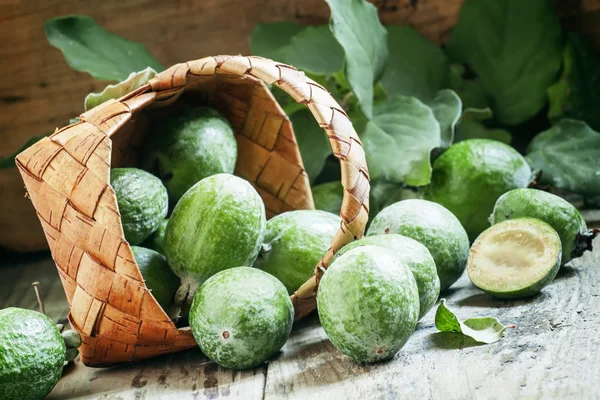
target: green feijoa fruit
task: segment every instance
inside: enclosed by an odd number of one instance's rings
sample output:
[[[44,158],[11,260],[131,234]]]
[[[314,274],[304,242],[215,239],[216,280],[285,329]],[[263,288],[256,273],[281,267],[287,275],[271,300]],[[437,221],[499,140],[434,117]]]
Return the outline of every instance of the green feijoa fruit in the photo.
[[[374,362],[392,357],[400,350],[414,330],[419,317],[419,297],[417,285],[412,273],[407,264],[385,248],[368,245],[350,250],[332,263],[323,276],[318,287],[317,302],[320,321],[329,339],[338,350],[359,362]]]
[[[484,230],[489,226],[488,218],[492,211],[496,200],[503,194],[512,189],[527,187],[531,177],[531,170],[524,157],[511,147],[501,142],[484,139],[473,139],[460,142],[452,146],[436,159],[433,165],[431,182],[425,193],[425,199],[437,202],[454,213],[467,232],[472,241]]]
[[[290,294],[294,292],[311,277],[317,264],[327,251],[335,234],[340,226],[341,219],[336,215],[328,212],[317,210],[300,210],[282,213],[274,217],[267,222],[265,237],[254,266],[278,278],[284,285]]]
[[[257,269],[246,267],[237,267],[217,273],[206,281],[198,291],[194,299],[189,315],[191,330],[203,353],[222,366],[235,369],[253,368],[263,363],[282,348],[289,336],[293,323],[294,309],[285,287],[273,276]]]
[[[519,298],[535,295],[555,278],[561,263],[561,242],[558,233],[548,224],[540,220],[531,218],[522,218],[501,222],[489,228],[480,235],[472,246],[467,265],[468,276],[473,284],[482,290],[498,298]]]
[[[393,204],[383,209],[373,220],[368,230],[367,236],[394,233],[409,237],[416,240],[425,246],[430,252],[435,262],[442,291],[448,288],[459,279],[464,271],[469,251],[469,242],[467,234],[457,218],[448,210],[439,204],[425,200],[417,199],[408,199]]]
[[[159,123],[150,133],[142,151],[142,167],[160,177],[167,189],[172,203],[175,204],[187,190],[197,182],[209,176],[220,173],[233,173],[237,156],[237,145],[233,131],[227,120],[214,109],[199,107],[185,110],[177,114],[168,117]]]
[[[65,361],[66,351],[65,343],[56,325],[53,321],[44,315],[35,311],[17,308],[0,309],[0,398],[4,400],[39,400],[44,398],[54,387],[60,379]]]
[[[329,212],[335,214],[339,214],[340,212],[343,199],[343,188],[340,182],[336,181],[337,182],[329,182],[318,185],[312,188],[312,191],[315,209]]]
[[[167,191],[159,179],[147,172],[134,168],[115,168],[111,170],[110,181],[116,195],[119,211],[126,240],[132,245],[138,245],[155,231],[166,216],[168,211],[168,198]]]
[[[587,231],[586,223],[577,209],[567,201],[553,194],[535,189],[515,189],[506,193],[499,198],[490,217],[490,223],[495,224],[507,220],[525,217],[529,217],[539,219],[549,224],[559,234],[562,244],[562,265],[572,260],[578,236]]]
[[[181,278],[181,285],[176,296],[176,305],[191,304],[194,294],[202,283],[219,271],[244,265],[253,265],[263,241],[266,225],[265,208],[261,198],[253,187],[245,180],[229,174],[217,174],[202,180],[189,189],[177,204],[170,217],[165,236],[165,254],[172,271]]]
[[[175,295],[180,285],[180,280],[170,269],[166,259],[163,255],[153,250],[141,247],[133,246],[131,248],[146,285],[162,308],[171,319],[176,319],[178,315],[179,311],[174,304]]]
[[[164,219],[156,230],[141,244],[141,248],[142,247],[148,248],[156,251],[161,254],[165,255],[164,244],[164,240],[166,229],[168,223],[168,219]]]
[[[406,262],[413,274],[416,281],[419,293],[420,311],[419,320],[434,306],[439,296],[440,290],[440,282],[437,272],[435,262],[428,249],[419,242],[411,238],[396,234],[380,235],[368,236],[344,246],[335,256],[332,262],[339,257],[349,251],[360,246],[371,245],[382,247],[393,253],[396,258]]]

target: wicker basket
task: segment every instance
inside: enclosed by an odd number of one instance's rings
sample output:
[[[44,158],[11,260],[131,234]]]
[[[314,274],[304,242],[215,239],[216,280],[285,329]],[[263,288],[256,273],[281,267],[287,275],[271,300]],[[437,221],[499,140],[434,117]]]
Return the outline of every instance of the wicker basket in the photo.
[[[239,154],[235,173],[251,182],[264,200],[268,217],[288,210],[313,208],[312,196],[290,121],[277,103],[264,83],[277,85],[299,102],[307,105],[318,122],[326,131],[335,156],[340,160],[344,198],[341,213],[342,223],[328,251],[315,269],[315,275],[292,296],[298,319],[315,309],[315,290],[323,271],[335,252],[345,244],[362,236],[368,215],[369,178],[362,145],[346,114],[324,88],[293,67],[258,57],[215,56],[176,65],[157,75],[146,85],[117,100],[107,102],[81,115],[79,122],[57,130],[53,135],[38,142],[17,156],[16,162],[45,233],[71,308],[69,323],[82,335],[81,359],[87,366],[101,366],[137,360],[197,346],[189,328],[177,328],[164,312],[146,287],[129,245],[124,237],[114,191],[109,183],[110,167],[136,165],[137,150],[147,126],[154,120],[189,104],[208,105],[217,109],[228,119],[236,133]]]

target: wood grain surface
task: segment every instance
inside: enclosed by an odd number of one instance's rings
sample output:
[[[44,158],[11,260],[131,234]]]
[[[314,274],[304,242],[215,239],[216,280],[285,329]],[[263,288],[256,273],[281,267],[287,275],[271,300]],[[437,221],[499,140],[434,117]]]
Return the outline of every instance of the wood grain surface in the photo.
[[[120,400],[137,399],[397,399],[599,399],[600,393],[597,384],[600,380],[600,269],[600,239],[595,240],[598,249],[562,268],[556,280],[532,299],[509,301],[495,300],[474,288],[465,275],[444,295],[450,308],[462,319],[479,316],[495,316],[504,324],[514,323],[517,328],[509,330],[501,341],[488,345],[480,345],[457,334],[438,332],[433,323],[435,308],[419,323],[416,331],[398,355],[391,360],[380,364],[360,365],[340,354],[329,342],[314,315],[296,324],[288,342],[279,355],[264,367],[242,372],[222,369],[207,359],[196,349],[128,365],[102,369],[87,368],[79,361],[65,370],[65,375],[47,399],[104,399]],[[36,300],[30,285],[33,280],[41,281],[48,314],[57,321],[64,321],[68,306],[50,258],[43,256],[25,261],[3,260],[4,268],[0,268],[0,308],[11,306],[35,308]]]

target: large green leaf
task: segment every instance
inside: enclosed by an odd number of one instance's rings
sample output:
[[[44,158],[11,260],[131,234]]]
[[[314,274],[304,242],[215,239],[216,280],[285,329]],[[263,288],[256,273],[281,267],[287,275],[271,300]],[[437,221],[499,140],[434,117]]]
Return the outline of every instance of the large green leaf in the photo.
[[[392,97],[398,95],[405,95],[414,96],[423,101],[427,101],[433,98],[438,90],[449,87],[449,70],[448,59],[441,48],[422,37],[419,33],[409,26],[387,26],[389,59],[381,82],[386,92]]]
[[[344,52],[327,25],[303,27],[291,22],[279,22],[271,24],[256,24],[250,39],[251,50],[253,54],[268,58],[291,65],[308,73],[319,75],[330,75],[343,69],[344,60]]]
[[[468,108],[464,110],[456,127],[455,143],[465,140],[479,138],[495,140],[508,144],[510,144],[512,140],[511,134],[506,130],[499,128],[487,128],[483,122],[492,118],[493,114],[490,108]]]
[[[600,133],[592,129],[583,121],[563,119],[551,128],[535,137],[529,146],[526,158],[533,169],[542,170],[542,183],[549,183],[560,189],[592,197],[600,195]]]
[[[24,150],[43,138],[48,135],[42,135],[40,136],[35,136],[30,138],[17,150],[12,154],[5,157],[0,157],[0,170],[10,168],[16,167],[15,161],[15,157]]]
[[[447,46],[450,56],[458,61],[467,62],[477,74],[486,93],[490,99],[492,108],[498,121],[507,124],[518,124],[531,118],[543,108],[547,100],[546,90],[556,79],[560,68],[562,47],[561,29],[550,0],[467,0],[462,7],[458,22],[452,32]]]
[[[476,77],[471,79],[464,78],[466,71],[465,66],[459,63],[450,64],[450,86],[460,97],[464,108],[484,108],[489,107],[489,103],[487,99],[482,85],[480,79]]]
[[[312,184],[323,168],[327,158],[332,152],[328,139],[324,131],[318,124],[309,110],[305,108],[295,112],[290,116],[302,158],[305,170],[307,173]]]
[[[548,88],[549,102],[548,118],[554,122],[564,117],[584,120],[594,129],[600,129],[600,114],[598,110],[600,103],[600,57],[585,43],[581,37],[574,33],[569,33],[563,55],[563,70],[560,78],[555,84]]]
[[[75,70],[88,73],[97,79],[121,81],[125,79],[133,72],[150,67],[157,71],[163,71],[163,66],[151,56],[144,45],[124,39],[119,36],[105,30],[90,17],[77,15],[55,18],[47,21],[44,26],[47,39],[51,45],[61,50],[68,64]]]
[[[495,318],[491,317],[475,318],[469,318],[461,322],[452,311],[448,309],[445,303],[445,299],[441,299],[440,304],[436,312],[435,319],[436,328],[442,332],[449,332],[460,333],[473,339],[478,342],[488,344],[499,341],[504,335],[507,328],[514,328],[514,325],[504,326]]]
[[[398,96],[375,106],[373,119],[367,123],[361,138],[365,150],[371,178],[375,180],[379,179],[394,183],[404,183],[414,186],[426,185],[430,182],[431,174],[430,153],[432,149],[441,146],[441,139],[440,126],[432,110],[418,99],[406,96]]]
[[[385,68],[388,56],[387,45],[387,33],[379,20],[376,7],[364,0],[326,0],[331,10],[330,27],[334,36],[344,49],[346,63],[345,68],[347,79],[360,103],[360,107],[365,116],[370,119],[373,113],[373,84],[380,79]]]
[[[107,86],[101,93],[91,93],[86,96],[84,103],[85,112],[111,99],[116,99],[146,84],[152,77],[156,75],[156,71],[149,67],[142,71],[131,73],[127,79],[116,84]]]
[[[428,101],[427,103],[433,112],[440,125],[441,137],[441,147],[448,147],[453,143],[455,131],[455,127],[461,115],[462,105],[460,97],[451,89],[444,89],[437,92],[434,98]]]
[[[296,23],[286,21],[267,24],[256,24],[250,38],[250,47],[252,54],[282,62],[285,62],[283,54],[286,48],[294,36],[304,29],[302,26]]]

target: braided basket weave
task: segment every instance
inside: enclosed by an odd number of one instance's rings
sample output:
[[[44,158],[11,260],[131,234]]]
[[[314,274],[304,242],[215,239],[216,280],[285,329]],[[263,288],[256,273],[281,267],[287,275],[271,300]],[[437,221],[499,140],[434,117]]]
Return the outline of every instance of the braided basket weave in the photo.
[[[315,275],[291,296],[298,319],[315,309],[315,290],[324,270],[333,256],[342,246],[363,235],[368,216],[369,178],[362,145],[346,114],[326,90],[293,67],[258,57],[215,56],[176,65],[157,75],[146,85],[117,100],[111,100],[81,115],[79,122],[57,130],[53,135],[38,142],[17,156],[16,162],[45,233],[71,308],[69,322],[82,336],[81,359],[87,366],[101,366],[137,360],[197,346],[189,328],[177,328],[147,289],[123,232],[115,194],[109,183],[110,167],[136,166],[136,156],[146,128],[153,121],[185,104],[208,105],[218,110],[228,119],[236,134],[239,152],[235,174],[251,182],[264,201],[268,217],[288,210],[313,208],[311,190],[290,122],[264,83],[277,85],[300,103],[306,104],[328,136],[335,156],[340,160],[344,193],[341,215],[342,223],[328,251],[315,269]]]

